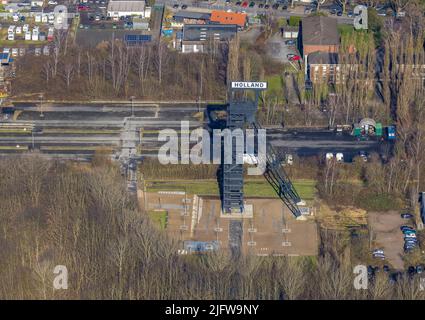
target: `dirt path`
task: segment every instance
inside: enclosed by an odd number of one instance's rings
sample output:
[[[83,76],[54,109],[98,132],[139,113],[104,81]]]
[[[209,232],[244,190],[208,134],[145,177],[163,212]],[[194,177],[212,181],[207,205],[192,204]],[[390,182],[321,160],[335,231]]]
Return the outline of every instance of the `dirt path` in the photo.
[[[407,223],[400,218],[399,211],[390,211],[388,212],[370,212],[368,215],[369,225],[371,226],[373,239],[376,243],[376,247],[383,248],[387,259],[395,269],[402,270],[404,265],[402,258],[403,252],[403,236],[400,230],[400,226]]]

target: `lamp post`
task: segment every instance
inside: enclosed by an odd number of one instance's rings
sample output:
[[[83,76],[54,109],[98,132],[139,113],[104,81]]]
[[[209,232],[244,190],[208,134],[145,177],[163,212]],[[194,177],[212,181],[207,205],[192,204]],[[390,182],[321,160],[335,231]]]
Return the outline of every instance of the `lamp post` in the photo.
[[[132,113],[131,117],[134,117],[134,101],[133,103],[135,96],[131,96],[130,98],[131,104],[131,115]]]
[[[39,95],[40,101],[40,117],[44,117],[43,110],[43,94],[41,94]]]

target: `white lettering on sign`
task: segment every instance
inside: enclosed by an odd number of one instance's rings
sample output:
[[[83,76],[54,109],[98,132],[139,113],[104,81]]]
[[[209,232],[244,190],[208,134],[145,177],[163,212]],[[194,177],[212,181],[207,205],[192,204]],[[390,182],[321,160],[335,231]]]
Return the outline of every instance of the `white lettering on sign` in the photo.
[[[231,84],[231,88],[236,89],[267,89],[267,82],[232,82]]]

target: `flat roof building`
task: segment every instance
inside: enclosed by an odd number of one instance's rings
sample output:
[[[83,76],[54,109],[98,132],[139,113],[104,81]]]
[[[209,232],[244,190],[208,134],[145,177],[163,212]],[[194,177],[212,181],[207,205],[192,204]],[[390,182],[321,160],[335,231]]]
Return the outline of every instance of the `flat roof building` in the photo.
[[[107,15],[111,17],[131,16],[134,15],[145,17],[145,0],[110,0],[108,4],[107,11]]]
[[[184,25],[183,31],[182,42],[182,53],[193,52],[204,52],[204,45],[210,41],[219,42],[226,41],[232,39],[236,34],[238,30],[238,25],[203,24],[197,25],[193,24]]]
[[[204,21],[210,20],[212,14],[203,12],[198,12],[186,11],[182,10],[177,12],[173,15],[173,19],[179,22],[183,22],[185,19],[192,20],[206,20]]]

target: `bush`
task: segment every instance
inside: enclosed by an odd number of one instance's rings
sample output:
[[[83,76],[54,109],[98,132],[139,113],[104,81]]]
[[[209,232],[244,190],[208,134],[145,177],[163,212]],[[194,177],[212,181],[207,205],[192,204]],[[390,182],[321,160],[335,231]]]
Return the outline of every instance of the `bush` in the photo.
[[[372,192],[369,190],[364,190],[358,194],[356,198],[356,206],[357,206],[366,210],[373,211],[385,211],[397,209],[401,209],[403,204],[400,198],[394,195],[390,194],[380,194]]]
[[[301,17],[293,16],[292,15],[289,19],[289,25],[292,26],[299,26],[299,25],[301,21]]]

